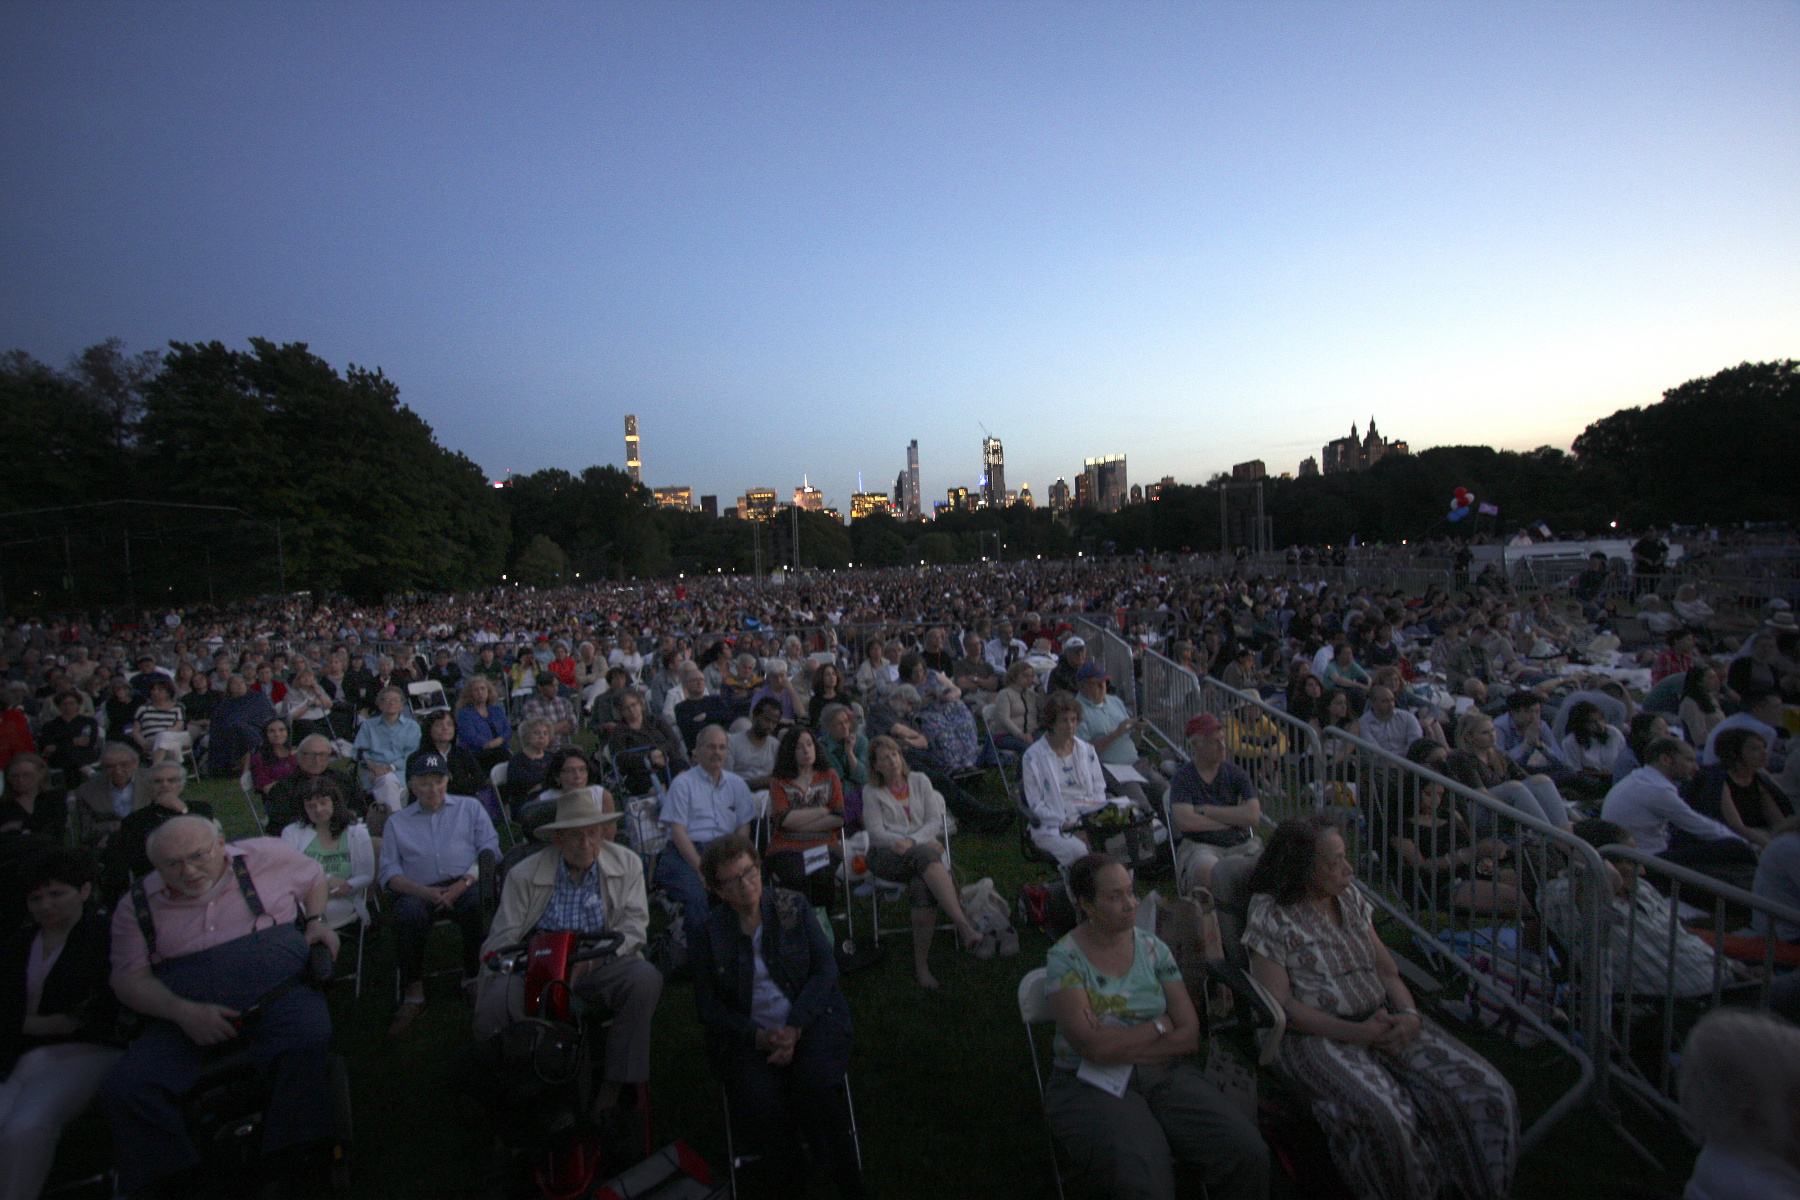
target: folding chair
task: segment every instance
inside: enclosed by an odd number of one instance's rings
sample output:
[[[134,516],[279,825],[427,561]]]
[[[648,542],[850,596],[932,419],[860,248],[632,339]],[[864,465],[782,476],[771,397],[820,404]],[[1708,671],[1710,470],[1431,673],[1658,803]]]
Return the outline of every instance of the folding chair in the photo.
[[[1059,1198],[1065,1196],[1064,1185],[1055,1140],[1049,1124],[1044,1080],[1034,1026],[1052,1021],[1045,988],[1046,969],[1041,967],[1028,972],[1020,981],[1017,992],[1017,1002],[1028,1045],[1028,1052],[1033,1069],[1056,1188]]]
[[[870,886],[872,943],[878,947],[883,934],[911,933],[910,927],[881,928],[880,904],[883,897],[899,903],[905,900],[910,885],[885,880],[866,870],[861,875],[855,876],[848,882],[866,881]],[[945,848],[945,865],[955,882],[955,870],[949,832],[949,815],[946,807],[942,830],[942,841]],[[937,930],[955,929],[954,923],[944,922],[937,926]],[[845,861],[850,864],[851,858],[847,851]],[[847,897],[846,908],[850,904]]]
[[[442,711],[449,711],[450,707],[441,682],[429,679],[421,681],[408,683],[406,687],[411,713],[415,720],[419,720],[427,715]]]
[[[266,830],[267,820],[266,814],[257,796],[250,771],[246,769],[240,776],[238,781],[249,809],[255,821],[259,835]]]
[[[728,1090],[721,1084],[721,1098],[724,1111],[731,1198],[735,1200],[738,1195],[737,1172],[739,1167],[758,1160],[762,1156],[753,1154],[738,1154],[735,1148],[730,1102]],[[847,1070],[843,1082],[846,1106],[850,1120],[850,1126],[859,1169],[863,1166],[863,1161],[853,1102],[853,1094]]]
[[[509,778],[509,762],[501,762],[494,765],[489,771],[489,780],[496,799],[496,805],[500,812],[511,844],[516,844],[519,840],[519,835],[512,818],[510,807],[504,795],[503,789]]]

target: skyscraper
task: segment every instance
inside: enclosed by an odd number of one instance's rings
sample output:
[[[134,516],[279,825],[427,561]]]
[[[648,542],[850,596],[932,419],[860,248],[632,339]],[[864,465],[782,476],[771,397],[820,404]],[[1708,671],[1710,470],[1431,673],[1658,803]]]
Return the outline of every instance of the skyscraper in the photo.
[[[1050,510],[1054,513],[1064,513],[1070,508],[1071,500],[1070,488],[1066,480],[1060,477],[1050,486],[1049,497]]]
[[[1083,474],[1091,479],[1089,504],[1102,511],[1115,512],[1127,502],[1129,493],[1126,466],[1126,455],[1109,455],[1104,457],[1085,459]],[[1077,483],[1078,506],[1086,507],[1080,502],[1080,487]]]
[[[637,419],[635,415],[629,414],[625,416],[626,470],[633,483],[641,484],[641,466],[639,454],[639,439]]]
[[[1000,439],[988,435],[982,441],[983,463],[983,478],[980,500],[982,505],[988,507],[1004,507],[1006,494],[1003,451]]]
[[[908,447],[905,492],[905,514],[908,519],[920,519],[922,515],[921,510],[920,480],[917,439],[912,439]]]

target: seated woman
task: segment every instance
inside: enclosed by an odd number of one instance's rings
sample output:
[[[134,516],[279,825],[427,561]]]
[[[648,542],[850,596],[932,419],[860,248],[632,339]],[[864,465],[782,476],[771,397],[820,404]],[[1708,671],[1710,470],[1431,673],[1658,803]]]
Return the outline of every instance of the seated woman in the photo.
[[[332,734],[328,719],[333,706],[332,698],[319,683],[313,669],[303,663],[296,671],[285,696],[276,709],[289,721],[295,743],[315,731],[331,738]]]
[[[1722,686],[1720,676],[1715,668],[1703,664],[1687,672],[1684,678],[1677,714],[1685,740],[1699,751],[1706,746],[1713,732],[1726,716],[1720,701]]]
[[[1288,1081],[1312,1100],[1313,1113],[1324,1127],[1333,1163],[1358,1200],[1412,1200],[1448,1194],[1479,1200],[1502,1200],[1509,1195],[1519,1142],[1517,1102],[1510,1085],[1495,1068],[1420,1015],[1393,959],[1372,925],[1372,903],[1356,889],[1341,830],[1329,813],[1281,823],[1246,884],[1252,895],[1243,941],[1251,954],[1251,972],[1280,1002],[1288,1023],[1276,1053]]]
[[[1478,709],[1470,709],[1457,720],[1456,749],[1449,757],[1442,773],[1471,790],[1482,791],[1523,813],[1565,830],[1571,828],[1571,814],[1554,783],[1545,775],[1527,773],[1497,747],[1493,720]],[[1484,836],[1491,831],[1492,814],[1483,809],[1472,816],[1476,831]]]
[[[627,795],[640,796],[653,792],[655,780],[665,787],[689,764],[678,733],[661,715],[648,715],[643,697],[634,691],[626,691],[617,701],[618,723],[607,736],[607,747],[623,778]]]
[[[50,773],[46,761],[34,752],[26,751],[14,755],[6,764],[4,770],[4,789],[0,793],[0,832],[34,834],[60,844],[68,840],[69,813],[66,792],[45,787]]]
[[[550,754],[543,787],[533,799],[549,799],[571,790],[590,786],[590,780],[598,778],[598,772],[585,752],[576,747],[566,746]],[[618,811],[616,801],[610,791],[602,787],[596,787],[603,812]],[[610,842],[617,837],[618,821],[609,821],[602,826],[602,837]]]
[[[1626,737],[1622,731],[1609,724],[1603,711],[1590,701],[1579,701],[1572,705],[1567,717],[1567,731],[1562,740],[1563,760],[1575,774],[1565,784],[1578,799],[1597,800],[1604,797],[1614,781],[1617,761],[1625,749]]]
[[[844,796],[846,826],[860,827],[862,807],[861,793],[868,780],[869,740],[859,729],[856,713],[846,704],[831,704],[820,714],[821,726],[815,738],[821,762],[839,775]]]
[[[1082,825],[1083,818],[1109,805],[1105,778],[1095,748],[1075,735],[1081,719],[1081,703],[1067,692],[1056,692],[1043,705],[1047,733],[1027,749],[1020,765],[1026,802],[1032,814],[1030,836],[1033,845],[1065,867],[1088,853],[1091,846]]]
[[[342,782],[329,773],[302,782],[296,790],[303,817],[282,829],[281,840],[320,864],[326,875],[327,892],[326,925],[335,930],[358,920],[367,923],[366,892],[375,875],[375,852],[368,827],[356,819],[344,802]]]
[[[841,830],[843,826],[843,789],[838,775],[820,760],[812,731],[797,726],[787,730],[776,753],[770,789],[771,836],[766,854],[771,873],[782,886],[803,893],[814,906],[829,906],[833,896],[837,862],[841,861]],[[829,858],[808,871],[806,861],[807,852],[825,848]]]
[[[818,664],[813,671],[807,709],[808,725],[816,731],[824,731],[823,720],[827,708],[832,705],[847,705],[849,700],[841,670],[835,662],[828,661]]]
[[[826,1160],[840,1196],[853,1199],[864,1194],[844,1077],[852,1045],[849,1007],[838,986],[834,950],[809,905],[797,893],[763,886],[752,844],[739,834],[728,834],[710,841],[700,861],[705,884],[725,902],[712,909],[690,946],[696,1004],[712,1069],[725,1087],[741,1142],[762,1156],[739,1171],[747,1195],[781,1197],[804,1193],[808,1161],[795,1133],[803,1128],[810,1146]]]
[[[994,943],[977,932],[961,906],[959,894],[946,865],[947,848],[938,840],[944,834],[944,803],[924,774],[909,770],[897,744],[889,737],[876,737],[871,744],[870,783],[864,790],[863,820],[871,842],[867,860],[870,871],[881,879],[907,884],[911,908],[915,976],[921,986],[929,989],[940,986],[928,967],[929,948],[941,911],[955,926],[959,942],[966,950]]]
[[[288,721],[280,716],[263,723],[259,745],[246,757],[245,768],[250,773],[252,790],[259,795],[265,795],[277,782],[294,774],[299,769]]]
[[[1043,726],[1041,709],[1043,697],[1036,686],[1038,672],[1029,660],[1020,659],[1009,666],[1004,677],[1004,685],[996,692],[990,718],[990,727],[997,749],[1023,755],[1027,751]]]
[[[97,873],[93,856],[85,850],[56,849],[27,865],[22,882],[32,923],[0,941],[0,1196],[25,1200],[37,1197],[48,1175],[63,1127],[86,1108],[122,1052],[112,1043],[115,1002],[108,983],[110,938],[107,922],[88,909]]]
[[[484,676],[474,675],[464,683],[459,699],[456,715],[459,743],[475,755],[482,768],[488,770],[509,757],[507,747],[511,736],[511,725],[504,708],[504,698],[496,695],[493,684]]]
[[[1512,847],[1498,838],[1477,839],[1465,818],[1448,799],[1444,785],[1408,774],[1395,791],[1387,828],[1389,843],[1395,853],[1395,880],[1407,902],[1484,913],[1530,914],[1530,906],[1519,891],[1517,871],[1502,865],[1512,854]],[[1441,772],[1439,756],[1447,757],[1447,750],[1423,737],[1408,748],[1407,758]]]
[[[1323,682],[1306,667],[1297,667],[1290,678],[1287,694],[1287,712],[1297,720],[1312,723],[1324,706],[1325,689]]]
[[[1054,1067],[1045,1086],[1045,1107],[1052,1134],[1076,1162],[1106,1178],[1114,1196],[1175,1198],[1174,1162],[1198,1166],[1213,1200],[1260,1200],[1268,1194],[1269,1155],[1255,1125],[1207,1080],[1191,1058],[1198,1046],[1198,1018],[1169,946],[1136,926],[1137,901],[1131,875],[1115,858],[1089,853],[1069,866],[1068,885],[1084,920],[1051,947],[1046,960],[1045,992],[1057,1026]],[[1115,1090],[1080,1074],[1083,1068],[1129,1072]]]
[[[1337,692],[1351,690],[1364,695],[1372,684],[1368,673],[1356,660],[1353,646],[1346,640],[1337,646],[1333,658],[1327,664],[1323,673],[1323,680],[1326,687]]]
[[[519,726],[520,749],[509,761],[506,781],[502,788],[502,801],[510,806],[515,813],[520,806],[537,796],[546,785],[552,760],[548,750],[551,740],[551,729],[548,721],[542,717],[525,719]]]
[[[1335,767],[1351,762],[1354,757],[1354,745],[1339,738],[1324,739],[1325,730],[1335,728],[1356,738],[1362,737],[1360,725],[1354,713],[1350,694],[1342,689],[1333,689],[1315,708],[1310,722],[1321,735],[1329,763]]]
[[[129,733],[140,749],[140,758],[146,763],[172,756],[179,759],[186,740],[178,737],[186,731],[185,713],[175,699],[174,685],[171,680],[159,676],[149,685],[149,701],[134,712]]]
[[[476,797],[489,783],[487,770],[482,767],[477,756],[460,744],[458,727],[454,714],[446,709],[427,715],[423,721],[420,749],[434,750],[444,758],[450,769],[448,789],[450,794]]]
[[[1714,746],[1720,763],[1704,767],[1684,791],[1684,797],[1695,811],[1723,823],[1735,834],[1759,850],[1766,848],[1777,834],[1793,826],[1794,805],[1767,772],[1770,749],[1762,736],[1749,728],[1733,727],[1719,732]],[[1677,828],[1671,832],[1671,845],[1679,845],[1692,836]]]

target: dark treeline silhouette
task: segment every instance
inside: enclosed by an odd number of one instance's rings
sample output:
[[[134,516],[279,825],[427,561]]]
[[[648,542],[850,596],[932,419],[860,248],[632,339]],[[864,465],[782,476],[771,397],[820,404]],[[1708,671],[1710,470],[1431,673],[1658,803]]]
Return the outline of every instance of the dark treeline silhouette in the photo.
[[[819,513],[786,514],[762,525],[652,507],[650,493],[613,465],[536,471],[494,490],[470,458],[442,446],[385,375],[350,365],[341,373],[302,345],[253,339],[244,351],[212,341],[131,355],[117,338],[80,351],[58,370],[15,350],[0,359],[0,583],[6,608],[18,610],[218,601],[301,587],[368,599],[399,592],[465,589],[507,580],[534,584],[782,567],[882,566],[1112,553],[1220,550],[1218,486],[1165,487],[1159,499],[1109,513],[1012,508],[952,514],[922,525],[877,516],[846,525]],[[1384,459],[1365,472],[1266,481],[1265,502],[1277,546],[1380,542],[1506,532],[1543,522],[1557,530],[1633,529],[1674,523],[1800,520],[1800,373],[1794,360],[1740,365],[1668,390],[1658,404],[1621,410],[1586,427],[1569,454],[1547,446],[1524,453],[1455,445]],[[1444,519],[1457,486],[1501,510],[1452,525]]]

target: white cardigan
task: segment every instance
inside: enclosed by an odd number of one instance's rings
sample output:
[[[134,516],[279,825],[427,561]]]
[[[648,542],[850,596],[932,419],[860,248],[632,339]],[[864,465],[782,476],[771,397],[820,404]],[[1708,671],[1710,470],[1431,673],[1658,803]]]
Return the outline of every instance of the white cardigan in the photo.
[[[375,859],[370,835],[366,824],[358,822],[346,828],[342,836],[347,842],[351,857],[350,896],[329,899],[326,910],[327,924],[335,930],[356,920],[366,925],[370,921],[365,894],[375,875]],[[316,832],[310,824],[297,821],[281,830],[281,840],[302,854],[316,839]]]
[[[1053,830],[1059,830],[1079,819],[1083,812],[1095,810],[1107,804],[1105,779],[1097,753],[1089,742],[1076,737],[1073,752],[1076,759],[1076,771],[1087,797],[1085,809],[1071,809],[1064,801],[1059,757],[1049,744],[1048,737],[1041,737],[1026,750],[1022,760],[1022,776],[1027,805],[1032,812],[1034,825]]]

